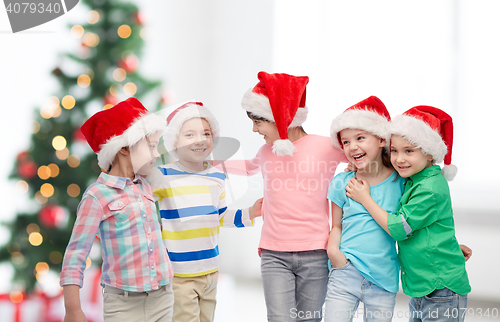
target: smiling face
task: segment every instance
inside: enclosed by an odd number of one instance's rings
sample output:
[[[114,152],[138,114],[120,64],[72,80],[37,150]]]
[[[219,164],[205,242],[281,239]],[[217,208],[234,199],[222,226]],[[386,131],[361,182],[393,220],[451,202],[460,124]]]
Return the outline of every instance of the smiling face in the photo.
[[[272,145],[275,141],[280,139],[278,131],[275,123],[257,119],[251,118],[251,119],[253,123],[253,129],[252,127],[253,132],[257,132],[261,135],[263,135],[266,142],[266,144],[268,144]]]
[[[210,126],[207,120],[200,118],[194,118],[185,122],[181,127],[177,141],[174,147],[179,157],[179,162],[186,167],[193,170],[203,170],[204,166],[203,162],[212,151],[212,135]]]
[[[406,178],[418,173],[426,168],[432,166],[433,158],[430,156],[423,153],[420,148],[417,148],[401,136],[396,135],[392,135],[390,148],[391,152],[391,162],[400,176]]]
[[[382,150],[385,145],[385,140],[381,139],[378,137],[365,131],[358,129],[343,129],[339,133],[344,152],[348,160],[359,170],[369,170],[374,161],[382,164]]]
[[[134,173],[139,175],[146,176],[150,174],[156,160],[160,155],[157,149],[161,133],[157,132],[152,134],[147,137],[140,140],[134,146],[130,148],[130,158],[132,165]]]

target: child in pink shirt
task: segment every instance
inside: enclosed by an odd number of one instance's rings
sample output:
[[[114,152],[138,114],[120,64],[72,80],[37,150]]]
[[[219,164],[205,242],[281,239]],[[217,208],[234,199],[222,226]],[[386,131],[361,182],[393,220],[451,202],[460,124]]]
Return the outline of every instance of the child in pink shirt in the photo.
[[[267,309],[268,321],[281,321],[307,318],[311,321],[321,321],[328,276],[328,259],[326,251],[330,229],[329,224],[329,209],[326,196],[329,184],[340,162],[347,162],[344,154],[333,148],[328,137],[307,134],[301,125],[306,119],[308,110],[305,105],[307,77],[298,77],[286,74],[270,74],[261,71],[258,75],[260,81],[255,87],[248,90],[242,99],[242,105],[253,122],[253,131],[263,135],[266,142],[260,149],[254,159],[246,161],[224,161],[228,173],[244,175],[253,175],[261,171],[264,181],[264,199],[262,209],[263,224],[259,249],[261,257],[261,272]]]

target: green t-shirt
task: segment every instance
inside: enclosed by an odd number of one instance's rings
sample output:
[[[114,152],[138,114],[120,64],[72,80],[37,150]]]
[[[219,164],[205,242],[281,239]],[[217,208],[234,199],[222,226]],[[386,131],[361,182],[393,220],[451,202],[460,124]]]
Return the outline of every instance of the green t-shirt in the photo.
[[[388,227],[391,235],[398,243],[402,285],[404,293],[412,297],[421,297],[429,294],[437,289],[447,288],[461,295],[469,293],[471,289],[465,267],[465,260],[455,236],[453,214],[448,184],[441,172],[439,166],[435,165],[425,169],[407,179],[404,192],[401,198],[396,214],[388,215]]]

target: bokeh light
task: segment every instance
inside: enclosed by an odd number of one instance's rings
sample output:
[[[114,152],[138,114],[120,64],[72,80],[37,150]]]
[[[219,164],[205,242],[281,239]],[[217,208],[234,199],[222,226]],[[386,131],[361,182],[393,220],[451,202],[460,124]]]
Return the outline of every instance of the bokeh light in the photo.
[[[49,167],[47,166],[40,166],[38,169],[37,173],[39,177],[43,180],[47,180],[51,175],[51,171]]]
[[[40,110],[40,114],[44,119],[48,119],[52,117],[53,115],[53,109],[51,107],[47,106],[43,106]]]
[[[55,150],[59,151],[64,149],[65,147],[66,149],[66,139],[62,136],[55,136],[52,141],[52,145]]]
[[[100,17],[98,12],[94,10],[93,10],[87,13],[87,22],[91,24],[94,24],[98,22]]]
[[[68,148],[64,148],[64,149],[57,151],[56,152],[56,156],[61,160],[65,160],[67,159],[69,155],[69,151]]]
[[[19,291],[12,291],[9,296],[10,300],[14,303],[21,303],[23,301],[24,297],[23,293]]]
[[[71,109],[75,106],[75,99],[74,97],[70,95],[67,95],[63,97],[62,102],[62,106],[66,109],[70,110]]]
[[[38,225],[34,223],[32,223],[28,225],[26,229],[28,234],[30,234],[34,232],[40,232],[40,229]]]
[[[40,191],[42,195],[43,196],[47,198],[51,197],[54,193],[54,187],[49,183],[45,183],[40,187]]]
[[[70,167],[75,168],[79,166],[80,164],[80,158],[76,155],[73,154],[68,157],[67,162]]]
[[[134,83],[130,82],[128,83],[126,83],[123,88],[124,93],[128,96],[132,96],[136,94],[137,90],[137,86]]]
[[[77,184],[70,184],[67,189],[67,192],[69,196],[73,197],[77,197],[80,193],[81,189],[80,188]]]
[[[18,192],[19,193],[23,194],[28,192],[29,188],[29,186],[27,182],[23,180],[19,180],[16,184],[16,189]]]
[[[88,257],[87,256],[86,265],[86,269],[88,269],[91,265],[92,262],[90,258]]]
[[[50,96],[47,100],[47,101],[46,105],[51,106],[53,108],[59,106],[60,102],[59,98],[55,96]]]
[[[84,33],[84,28],[80,25],[76,25],[71,28],[71,33],[72,37],[77,38],[77,39],[82,37]]]
[[[116,97],[118,97],[120,94],[120,90],[121,92],[122,86],[120,84],[116,83],[112,85],[111,86],[109,90],[110,94]]]
[[[48,201],[48,198],[44,197],[41,193],[42,192],[38,191],[35,194],[35,201],[38,202],[38,203],[43,205],[44,204]]]
[[[35,134],[39,132],[40,128],[40,123],[37,121],[33,121],[32,128],[32,133]]]
[[[85,34],[83,38],[83,42],[86,46],[90,47],[94,47],[98,45],[100,40],[98,35],[94,33],[89,32]]]
[[[56,118],[61,115],[62,111],[61,107],[60,106],[56,106],[54,110],[53,111],[52,117]]]
[[[43,239],[42,235],[38,232],[34,232],[30,234],[28,239],[31,245],[36,246],[42,245]]]
[[[12,252],[11,255],[11,260],[14,265],[21,265],[25,262],[24,255],[23,255],[19,252]]]
[[[51,177],[55,177],[58,176],[59,172],[60,172],[59,168],[56,164],[52,163],[48,165],[48,167],[50,170],[50,175]]]
[[[148,35],[147,28],[142,28],[140,31],[140,36],[143,40],[147,40],[148,39]]]
[[[126,76],[127,75],[125,70],[122,68],[116,68],[113,72],[113,77],[117,82],[121,82],[121,81],[125,80]]]
[[[130,26],[126,25],[122,25],[118,28],[118,32],[117,30],[119,37],[120,37],[124,39],[128,38],[131,34],[132,30],[131,30]]]
[[[80,87],[85,88],[89,86],[91,81],[90,77],[87,75],[83,74],[77,78],[77,83]]]
[[[49,265],[45,262],[38,262],[35,267],[35,271],[40,274],[41,273],[47,273],[49,269]]]

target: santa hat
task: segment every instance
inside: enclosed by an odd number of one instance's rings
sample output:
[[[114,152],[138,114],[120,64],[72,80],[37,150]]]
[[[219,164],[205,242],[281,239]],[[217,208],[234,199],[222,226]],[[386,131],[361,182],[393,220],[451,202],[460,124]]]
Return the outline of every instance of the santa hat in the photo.
[[[271,74],[264,72],[258,72],[258,78],[260,81],[255,87],[248,90],[245,94],[242,100],[242,107],[247,111],[254,115],[276,123],[280,139],[273,142],[273,152],[277,155],[281,156],[286,155],[292,155],[295,148],[293,144],[288,138],[288,128],[298,127],[306,121],[308,109],[305,105],[306,95],[306,86],[309,80],[308,76],[299,77],[286,74]]]
[[[81,131],[92,149],[97,154],[98,164],[103,170],[108,171],[114,160],[117,153],[124,147],[130,147],[134,145],[142,139],[152,134],[165,131],[165,121],[160,117],[150,112],[136,99],[132,97],[117,104],[112,108],[98,112],[88,119],[81,127]]]
[[[215,147],[217,143],[220,132],[219,123],[209,109],[203,106],[202,102],[188,102],[174,110],[167,118],[167,129],[163,138],[165,146],[168,152],[175,157],[177,157],[177,153],[175,152],[175,148],[182,125],[187,121],[194,118],[203,118],[209,123],[212,134],[212,146]]]
[[[333,119],[330,130],[331,142],[333,146],[339,149],[344,149],[340,139],[340,131],[347,129],[358,129],[366,131],[378,137],[386,140],[386,148],[390,140],[390,136],[388,129],[390,119],[390,115],[382,101],[375,96],[371,96],[366,99],[346,109],[342,114]]]
[[[451,116],[437,108],[429,106],[417,106],[410,109],[402,114],[395,117],[390,125],[390,133],[393,135],[398,135],[404,138],[423,152],[433,158],[435,163],[440,163],[444,161],[444,166],[441,172],[445,177],[449,181],[453,180],[457,172],[457,167],[451,164],[453,137],[453,122]]]

